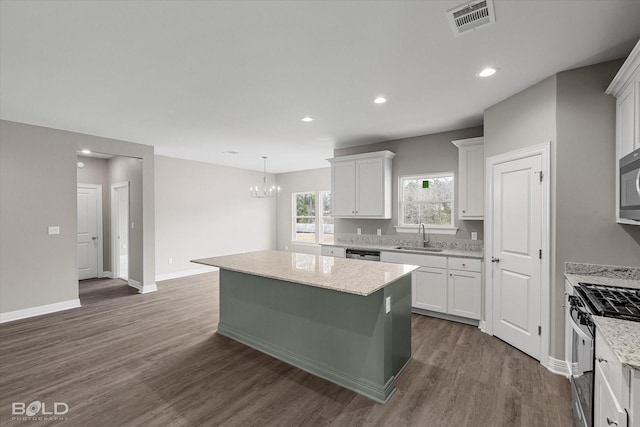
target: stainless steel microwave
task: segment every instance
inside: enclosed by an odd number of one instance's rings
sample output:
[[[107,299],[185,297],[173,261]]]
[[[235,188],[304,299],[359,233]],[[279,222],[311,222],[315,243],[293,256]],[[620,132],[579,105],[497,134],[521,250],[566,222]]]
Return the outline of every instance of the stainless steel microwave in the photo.
[[[620,205],[619,214],[620,218],[630,219],[640,221],[640,149],[638,149],[620,159],[619,163],[620,169]]]

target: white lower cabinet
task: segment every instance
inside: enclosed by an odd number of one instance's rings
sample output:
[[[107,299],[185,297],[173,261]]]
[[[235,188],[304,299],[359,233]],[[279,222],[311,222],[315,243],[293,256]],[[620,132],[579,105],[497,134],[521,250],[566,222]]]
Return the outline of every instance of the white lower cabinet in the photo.
[[[449,270],[447,285],[447,292],[448,298],[447,309],[447,313],[458,316],[479,320],[481,316],[480,310],[481,306],[481,285],[482,281],[481,272],[454,270]]]
[[[324,256],[328,256],[344,258],[346,257],[346,249],[343,247],[339,247],[327,245],[322,245],[321,248],[321,255]]]
[[[412,273],[412,307],[418,309],[476,320],[481,320],[482,284],[482,262],[478,259],[459,258],[418,254],[381,251],[381,261],[417,265],[421,267]]]
[[[626,411],[619,404],[613,391],[610,387],[600,365],[596,364],[595,368],[594,387],[594,427],[616,426],[619,427],[628,427]]]
[[[637,372],[623,366],[598,329],[596,329],[596,338],[594,371],[594,427],[608,427],[612,426],[623,427],[638,427],[640,424],[634,420],[633,414],[638,410],[636,402],[639,398],[635,396],[637,388]]]
[[[412,300],[413,307],[442,313],[447,313],[447,270],[440,268],[421,267],[413,273]]]

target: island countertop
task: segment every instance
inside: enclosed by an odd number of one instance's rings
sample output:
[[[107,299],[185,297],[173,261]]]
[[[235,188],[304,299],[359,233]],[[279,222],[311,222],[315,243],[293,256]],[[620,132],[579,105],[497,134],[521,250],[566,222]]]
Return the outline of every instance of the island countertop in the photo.
[[[192,262],[238,272],[348,293],[365,296],[371,295],[382,288],[418,268],[418,266],[370,261],[279,251],[260,251],[192,260]]]

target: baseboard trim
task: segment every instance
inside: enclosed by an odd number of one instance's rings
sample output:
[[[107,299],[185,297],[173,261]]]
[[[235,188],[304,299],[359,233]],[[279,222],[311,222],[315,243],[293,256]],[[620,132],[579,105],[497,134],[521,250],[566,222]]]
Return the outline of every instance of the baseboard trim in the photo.
[[[448,314],[435,312],[419,308],[412,307],[411,310],[412,313],[434,317],[439,318],[444,320],[455,321],[455,322],[467,324],[478,327],[480,322],[476,320]]]
[[[4,313],[0,313],[0,323],[4,323],[18,320],[42,315],[81,307],[80,299],[74,299],[56,303],[33,307]]]
[[[223,335],[278,359],[303,370],[363,395],[379,403],[385,404],[395,392],[395,383],[396,377],[391,376],[385,384],[376,384],[361,378],[356,378],[344,372],[338,371],[327,366],[296,353],[272,344],[238,330],[223,323],[219,323],[217,333]],[[402,368],[403,371],[409,361]]]
[[[133,279],[128,279],[128,285],[138,290],[140,294],[144,294],[154,292],[158,290],[157,287],[156,283],[144,285],[140,283],[140,282]]]
[[[101,276],[99,277],[106,278],[113,278],[113,273],[110,271],[103,271]]]
[[[200,268],[192,269],[176,272],[156,275],[156,282],[161,281],[184,277],[206,273],[217,271],[220,269],[216,267],[202,267]]]
[[[555,374],[565,376],[563,377],[570,378],[570,370],[566,360],[556,359],[550,356],[549,355],[546,368],[551,372]]]

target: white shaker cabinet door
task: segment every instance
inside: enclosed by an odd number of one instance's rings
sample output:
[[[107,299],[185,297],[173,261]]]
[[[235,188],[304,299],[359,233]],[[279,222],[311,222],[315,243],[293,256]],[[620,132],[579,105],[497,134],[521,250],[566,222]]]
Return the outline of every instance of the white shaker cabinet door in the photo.
[[[413,307],[443,313],[447,313],[447,282],[446,269],[422,267],[414,272],[413,289]]]

